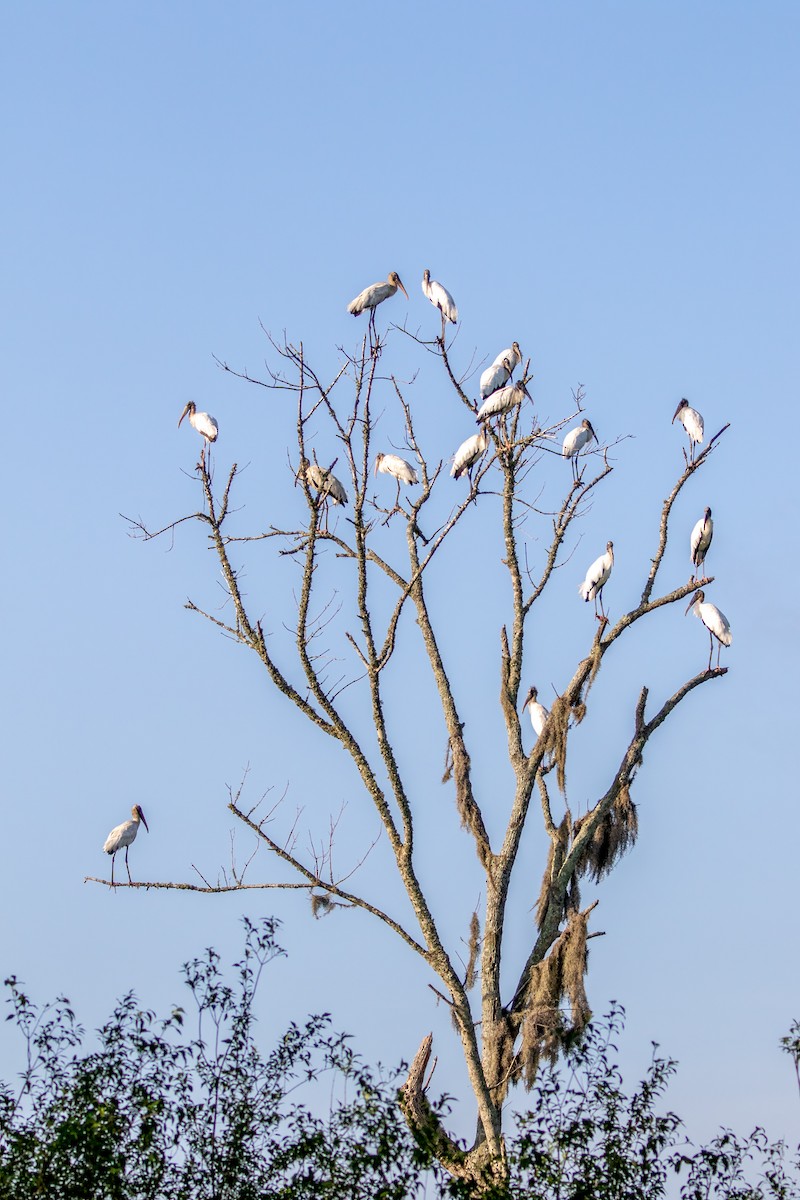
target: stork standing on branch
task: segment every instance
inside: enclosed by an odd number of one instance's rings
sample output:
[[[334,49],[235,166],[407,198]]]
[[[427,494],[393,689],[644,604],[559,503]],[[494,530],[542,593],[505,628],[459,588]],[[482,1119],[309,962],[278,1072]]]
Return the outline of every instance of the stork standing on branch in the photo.
[[[718,643],[718,658],[717,665],[719,669],[721,649],[723,645],[729,647],[732,642],[732,636],[730,623],[727,618],[716,605],[705,600],[705,596],[703,590],[698,590],[692,597],[685,612],[686,616],[693,607],[697,616],[702,621],[709,633],[710,639],[710,650],[708,668],[710,672],[713,653],[713,645],[715,637]]]
[[[523,380],[518,380],[515,384],[504,387],[491,394],[484,402],[478,411],[476,418],[477,422],[481,423],[491,417],[503,415],[512,410],[516,405],[521,404],[524,397],[531,398]]]
[[[378,472],[387,474],[395,478],[397,482],[397,495],[395,505],[399,509],[400,489],[401,483],[408,485],[414,485],[418,483],[417,471],[407,461],[396,455],[379,453],[376,458],[374,466],[374,475],[377,476]]]
[[[707,507],[703,517],[695,525],[691,533],[690,544],[691,559],[694,569],[692,579],[696,578],[700,568],[704,562],[713,537],[713,521],[711,515],[711,509]]]
[[[481,374],[479,384],[481,399],[485,400],[497,390],[505,385],[510,378],[514,369],[509,358],[505,357],[500,364],[493,364]]]
[[[345,506],[348,502],[348,498],[345,488],[338,478],[333,475],[332,470],[336,460],[332,463],[330,468],[324,468],[315,463],[310,463],[308,459],[302,458],[295,479],[295,485],[300,478],[304,477],[308,487],[315,490],[317,494],[317,506],[324,510],[325,518],[325,526],[327,530],[327,518],[329,503],[339,506]]]
[[[200,463],[203,464],[205,460],[205,447],[217,440],[219,431],[217,420],[206,412],[198,412],[194,401],[187,401],[178,423],[179,428],[184,418],[188,415],[190,425],[204,438],[201,454]]]
[[[453,297],[449,291],[439,282],[431,279],[430,272],[427,268],[424,272],[421,286],[423,293],[435,307],[439,309],[442,319],[442,340],[444,340],[445,326],[448,321],[455,324],[458,320],[458,311]]]
[[[537,739],[541,736],[545,724],[550,714],[548,709],[538,701],[538,689],[534,685],[530,689],[523,705],[523,711],[527,706],[532,727]]]
[[[486,450],[488,445],[488,440],[485,426],[478,433],[465,440],[459,447],[455,453],[450,473],[453,478],[458,479],[467,473],[471,485],[473,468]]]
[[[592,439],[597,440],[595,432],[588,419],[584,419],[581,425],[569,431],[563,441],[562,456],[566,459],[571,460],[574,481],[578,481],[577,459],[580,452]]]
[[[702,444],[704,433],[704,422],[700,413],[689,405],[688,400],[684,398],[679,402],[672,419],[672,424],[677,418],[683,426],[689,438],[690,446],[690,453],[689,460],[694,461],[696,444]]]
[[[125,863],[129,881],[132,882],[128,861],[128,848],[136,838],[141,821],[149,833],[149,828],[141,807],[137,805],[132,808],[132,819],[124,822],[111,830],[103,846],[104,851],[112,856],[111,869],[111,885],[114,886],[114,863],[116,852],[125,847]]]
[[[385,282],[380,281],[371,285],[358,294],[347,306],[347,311],[356,317],[368,309],[370,314],[369,320],[370,328],[374,330],[375,309],[381,303],[394,295],[399,288],[408,299],[408,294],[397,272],[392,271]]]
[[[585,579],[579,586],[579,592],[585,601],[594,600],[595,604],[595,613],[599,620],[607,620],[603,605],[602,594],[604,587],[610,576],[614,562],[613,544],[610,540],[607,544],[606,553],[597,558],[588,569]],[[597,604],[600,599],[601,613],[597,613]]]

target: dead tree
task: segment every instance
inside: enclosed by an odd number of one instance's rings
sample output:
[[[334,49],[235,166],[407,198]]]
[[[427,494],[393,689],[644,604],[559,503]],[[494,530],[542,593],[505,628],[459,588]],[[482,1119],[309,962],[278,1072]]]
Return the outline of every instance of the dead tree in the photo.
[[[137,535],[150,539],[191,520],[205,532],[224,579],[228,604],[222,615],[189,601],[187,607],[254,652],[276,691],[308,718],[310,737],[322,735],[338,743],[361,778],[363,800],[376,810],[410,906],[403,921],[333,872],[325,850],[304,860],[293,839],[272,831],[276,816],[245,807],[240,792],[231,794],[229,808],[271,854],[293,870],[293,883],[250,882],[239,869],[217,882],[133,884],[210,891],[279,886],[308,889],[317,915],[335,906],[359,906],[385,924],[436,976],[436,990],[450,1005],[478,1112],[474,1144],[464,1149],[444,1128],[425,1095],[431,1038],[424,1039],[399,1098],[410,1127],[450,1173],[480,1193],[502,1186],[505,1177],[502,1106],[512,1085],[533,1083],[540,1060],[557,1056],[564,1039],[580,1031],[591,1016],[585,986],[589,917],[597,902],[581,906],[580,883],[601,880],[637,838],[637,812],[630,793],[648,741],[691,691],[725,674],[725,669],[704,670],[650,704],[647,685],[631,700],[630,732],[611,777],[597,780],[594,800],[581,818],[552,816],[556,791],[566,799],[567,764],[573,731],[585,718],[593,684],[614,644],[657,610],[685,601],[698,584],[693,578],[660,594],[657,589],[675,499],[713,451],[719,435],[680,474],[663,505],[650,556],[644,559],[639,602],[613,622],[603,615],[569,631],[577,651],[531,753],[524,752],[520,694],[535,673],[535,652],[526,652],[526,637],[538,601],[549,587],[564,588],[577,615],[576,580],[557,575],[567,556],[574,525],[613,470],[607,445],[585,456],[573,475],[559,455],[564,428],[582,412],[583,391],[573,393],[568,414],[542,428],[521,388],[512,407],[486,422],[487,450],[471,464],[469,479],[455,484],[417,438],[408,388],[387,367],[391,338],[413,336],[397,329],[382,337],[371,335],[326,384],[317,376],[300,346],[270,341],[279,365],[263,380],[232,373],[296,405],[296,443],[289,452],[287,475],[304,494],[306,520],[296,528],[283,522],[241,535],[231,519],[236,463],[218,489],[204,457],[196,467],[201,507],[158,532],[134,522]],[[405,735],[385,691],[401,651],[425,661],[434,685],[454,811],[473,844],[482,878],[483,913],[461,920],[470,930],[467,970],[418,876],[414,848],[415,820],[420,802],[405,780],[397,750]],[[469,540],[476,513],[489,507],[495,520],[491,558],[475,565],[476,578],[500,562],[507,578],[506,615],[492,631],[482,617],[474,636],[498,640],[500,704],[506,745],[486,745],[462,718],[464,677],[442,648],[430,595],[447,584],[439,570],[447,545]],[[509,890],[524,828],[538,816],[550,842],[525,960],[515,965],[516,984],[510,993],[501,988]],[[297,623],[289,640],[269,628],[269,598],[243,596],[239,571],[256,541],[297,563]],[[419,477],[419,487],[378,492],[371,470],[386,408],[402,420],[408,464]],[[503,836],[492,837],[486,824],[487,800],[473,786],[473,755],[507,758],[513,785],[506,796]],[[474,430],[476,409],[442,336],[418,346],[440,360],[453,411],[462,413],[464,433]],[[326,619],[328,597],[317,595],[330,550],[348,578],[352,607]],[[334,464],[353,501],[330,513],[327,481]],[[354,689],[371,724],[368,739],[352,720]],[[565,491],[548,513],[540,502],[546,479]],[[332,680],[334,653],[344,676]]]

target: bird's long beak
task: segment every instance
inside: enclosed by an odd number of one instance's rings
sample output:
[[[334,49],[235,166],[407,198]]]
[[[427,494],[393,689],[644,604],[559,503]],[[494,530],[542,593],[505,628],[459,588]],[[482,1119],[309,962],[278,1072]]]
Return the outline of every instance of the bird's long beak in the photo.
[[[672,423],[674,423],[674,421],[680,413],[681,409],[682,406],[679,404],[676,409],[672,419]]]
[[[405,297],[409,299],[408,294],[402,282],[397,275],[397,284],[399,288],[407,296]]]
[[[178,422],[178,428],[189,410],[189,403],[184,408],[184,409]]]
[[[688,615],[689,612],[694,605],[697,601],[698,593],[695,593],[692,597],[685,611],[684,615]]]
[[[139,812],[140,818],[149,834],[149,827],[143,812],[142,812],[140,808]]]
[[[599,440],[595,432],[591,423],[588,423],[588,427],[592,438],[599,444]]]
[[[374,477],[377,477],[378,470],[379,460],[380,459],[376,458],[374,465],[373,473]]]

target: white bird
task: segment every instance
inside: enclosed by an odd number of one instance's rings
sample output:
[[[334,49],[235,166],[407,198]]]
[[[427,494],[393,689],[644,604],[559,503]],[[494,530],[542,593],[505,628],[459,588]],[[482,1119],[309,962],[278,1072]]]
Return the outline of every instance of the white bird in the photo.
[[[710,672],[713,653],[713,641],[715,637],[718,642],[718,669],[720,662],[721,646],[729,647],[732,642],[732,636],[730,624],[725,615],[713,603],[705,601],[703,590],[697,590],[691,599],[687,607],[685,615],[694,607],[696,616],[700,618],[710,635],[710,650],[708,668]]]
[[[381,303],[395,294],[398,288],[408,297],[406,290],[398,274],[392,270],[385,282],[380,281],[366,288],[348,304],[347,311],[356,317],[365,311],[370,310],[370,323],[374,323],[374,309]]]
[[[695,525],[692,531],[690,541],[691,561],[695,569],[692,578],[696,578],[699,569],[703,563],[713,538],[714,525],[711,515],[711,509],[707,507],[703,516]]]
[[[491,394],[484,402],[477,414],[477,421],[481,422],[490,417],[505,414],[515,407],[526,395],[530,400],[530,395],[522,380],[518,380],[515,384],[504,387]]]
[[[613,544],[610,540],[607,544],[606,553],[595,560],[589,568],[584,581],[579,586],[579,592],[585,601],[594,600],[596,616],[598,598],[600,599],[602,618],[606,620],[602,602],[602,591],[611,573],[614,562]]]
[[[421,286],[424,294],[435,307],[439,309],[442,317],[442,333],[443,335],[446,321],[454,323],[458,322],[458,310],[452,295],[441,283],[431,279],[430,272],[427,268],[424,272]]]
[[[522,354],[518,341],[513,341],[512,346],[500,352],[491,365],[494,367],[502,364],[504,359],[508,359],[512,371],[522,360]]]
[[[532,728],[538,739],[550,714],[547,708],[537,701],[538,691],[536,687],[532,686],[523,705],[523,710],[528,707]]]
[[[205,449],[207,444],[209,445],[217,440],[219,431],[216,419],[206,412],[198,412],[194,401],[187,401],[178,423],[179,428],[184,418],[188,415],[190,424],[204,439],[200,462],[204,462]]]
[[[702,443],[704,432],[704,423],[701,414],[689,405],[688,400],[683,397],[677,407],[672,419],[673,424],[676,418],[682,423],[690,441],[690,458],[694,460],[695,448],[696,444]]]
[[[411,486],[418,483],[417,473],[410,463],[396,455],[379,453],[376,458],[374,466],[375,477],[379,471],[395,478],[397,482],[396,506],[399,507],[400,489],[401,483]]]
[[[299,480],[304,468],[306,481],[309,487],[316,490],[322,502],[331,501],[336,505],[346,505],[348,501],[347,493],[342,483],[333,475],[331,470],[323,468],[316,463],[312,464],[304,458],[296,476]]]
[[[471,484],[472,469],[488,447],[488,440],[486,429],[482,428],[478,433],[465,440],[459,447],[455,453],[450,473],[453,478],[458,479],[467,473]]]
[[[562,456],[566,459],[572,459],[573,475],[576,481],[578,477],[577,466],[577,459],[580,452],[592,439],[597,440],[595,432],[588,419],[584,419],[580,425],[568,432],[564,439],[562,449]]]
[[[114,859],[117,851],[125,847],[125,863],[128,874],[129,882],[132,882],[128,862],[128,849],[137,836],[140,822],[144,823],[145,828],[150,832],[141,807],[137,805],[132,808],[132,819],[124,822],[111,830],[103,846],[104,851],[112,856],[111,871],[111,884],[114,885]]]
[[[513,366],[508,358],[504,358],[500,364],[493,364],[481,374],[479,384],[481,399],[483,400],[507,383],[513,372]]]

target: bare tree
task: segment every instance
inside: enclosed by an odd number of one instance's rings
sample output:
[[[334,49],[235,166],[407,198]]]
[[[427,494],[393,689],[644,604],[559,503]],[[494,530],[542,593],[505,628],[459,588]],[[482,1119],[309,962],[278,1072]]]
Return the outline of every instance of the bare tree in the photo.
[[[190,601],[187,606],[256,654],[276,690],[305,716],[314,731],[336,741],[351,760],[381,824],[410,907],[402,920],[333,870],[331,849],[336,825],[306,858],[298,851],[294,825],[278,837],[276,808],[265,814],[242,803],[242,789],[230,793],[229,809],[270,853],[292,869],[293,881],[250,882],[236,864],[215,883],[150,882],[136,885],[220,892],[247,888],[292,887],[308,890],[317,915],[335,906],[361,907],[382,922],[438,976],[436,991],[450,1006],[478,1110],[473,1144],[465,1149],[446,1130],[425,1096],[432,1038],[427,1037],[414,1058],[400,1101],[411,1128],[451,1174],[479,1194],[504,1185],[503,1105],[512,1085],[533,1083],[541,1058],[554,1060],[568,1035],[581,1030],[591,1015],[585,989],[589,919],[597,901],[581,907],[580,881],[601,881],[637,837],[637,812],[630,791],[649,739],[692,690],[725,674],[725,669],[705,669],[650,705],[646,685],[630,703],[630,732],[609,778],[600,779],[586,814],[574,819],[567,802],[567,766],[572,730],[585,719],[591,689],[611,648],[644,618],[689,596],[699,583],[693,579],[661,594],[656,588],[677,495],[714,450],[719,434],[683,469],[663,504],[650,556],[644,560],[640,601],[613,623],[602,613],[550,704],[550,712],[530,754],[523,747],[520,704],[527,682],[526,637],[532,613],[568,556],[571,530],[613,471],[608,446],[597,447],[572,474],[560,458],[563,430],[583,412],[583,390],[575,390],[568,414],[541,428],[524,390],[517,388],[510,408],[486,421],[486,450],[475,454],[468,479],[454,483],[418,441],[407,386],[384,368],[392,338],[411,338],[441,363],[444,380],[473,431],[477,408],[451,361],[444,334],[429,342],[397,327],[381,337],[371,329],[356,355],[345,355],[331,382],[322,382],[300,346],[269,340],[279,365],[262,380],[231,371],[259,387],[294,396],[298,421],[290,465],[306,504],[303,524],[238,534],[231,519],[236,463],[218,488],[209,457],[202,456],[195,471],[203,502],[198,510],[157,531],[135,521],[135,534],[150,540],[188,520],[204,529],[223,575],[228,604],[219,614]],[[406,781],[398,752],[414,714],[397,713],[386,690],[401,651],[426,662],[438,697],[447,785],[460,823],[475,847],[485,899],[482,916],[462,914],[461,930],[469,929],[467,963],[420,880],[415,859],[415,824],[422,802]],[[498,639],[500,707],[505,728],[506,752],[464,723],[463,696],[471,677],[445,655],[431,594],[441,581],[445,546],[470,543],[476,514],[490,507],[493,521],[491,556],[474,564],[476,578],[494,569],[499,552],[507,580],[506,620],[492,631],[478,611],[473,637]],[[515,987],[501,988],[509,891],[526,825],[540,819],[550,843],[525,959],[514,966]],[[297,621],[288,643],[269,630],[239,583],[247,553],[261,540],[298,564]],[[380,419],[387,404],[402,419],[409,467],[419,475],[419,487],[403,491],[399,478],[392,504],[381,503],[372,475]],[[474,754],[507,757],[513,780],[501,837],[490,837],[486,797],[477,794],[471,760]],[[553,465],[567,490],[549,512],[542,501],[545,473]],[[324,582],[331,551],[347,581],[334,604]],[[563,818],[552,815],[556,793],[563,797]],[[530,362],[520,365],[521,383],[528,383]],[[570,579],[570,605],[578,602]]]

